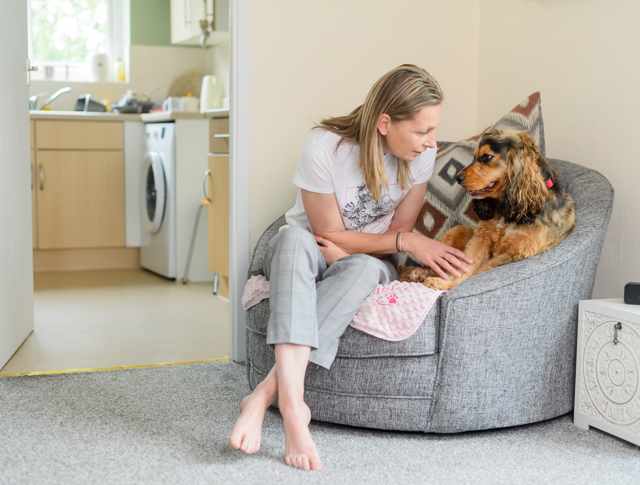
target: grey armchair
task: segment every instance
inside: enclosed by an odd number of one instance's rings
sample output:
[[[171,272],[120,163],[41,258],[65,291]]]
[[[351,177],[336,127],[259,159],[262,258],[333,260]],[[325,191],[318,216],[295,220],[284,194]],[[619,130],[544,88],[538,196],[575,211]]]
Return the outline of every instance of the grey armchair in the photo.
[[[573,408],[578,302],[591,297],[598,260],[613,206],[614,193],[610,183],[598,172],[568,162],[550,159],[550,163],[560,174],[563,187],[574,197],[578,223],[576,229],[557,247],[536,257],[497,268],[469,279],[442,296],[433,307],[416,333],[402,342],[383,341],[349,327],[341,339],[338,355],[331,370],[309,366],[306,379],[305,400],[311,409],[313,419],[348,425],[381,429],[449,433],[520,425],[549,419],[569,412]],[[265,300],[247,311],[247,371],[251,389],[264,379],[275,362],[273,351],[266,343],[266,329],[269,317],[269,301]],[[262,265],[268,242],[285,222],[283,216],[268,228],[257,244],[250,265],[249,276],[262,274]]]

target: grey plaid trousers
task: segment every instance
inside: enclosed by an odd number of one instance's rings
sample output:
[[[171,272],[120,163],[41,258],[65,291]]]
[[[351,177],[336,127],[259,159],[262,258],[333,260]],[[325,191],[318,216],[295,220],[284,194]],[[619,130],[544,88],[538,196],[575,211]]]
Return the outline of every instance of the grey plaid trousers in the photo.
[[[302,228],[290,227],[277,234],[271,241],[264,262],[264,274],[269,281],[270,315],[267,332],[267,343],[271,345],[282,343],[292,343],[311,347],[310,361],[329,370],[337,352],[340,338],[366,298],[379,284],[386,284],[398,278],[396,268],[388,261],[379,259],[363,254],[350,255],[340,259],[328,267],[314,237]]]

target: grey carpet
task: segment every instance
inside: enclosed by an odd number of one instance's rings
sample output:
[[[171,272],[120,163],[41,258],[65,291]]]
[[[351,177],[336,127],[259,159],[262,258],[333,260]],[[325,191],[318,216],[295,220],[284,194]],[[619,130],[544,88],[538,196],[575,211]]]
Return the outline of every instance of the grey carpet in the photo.
[[[583,431],[573,426],[571,415],[536,424],[506,429],[450,435],[389,432],[312,422],[311,431],[326,467],[320,472],[303,472],[284,465],[284,438],[281,418],[277,410],[270,410],[265,418],[262,449],[251,457],[229,447],[228,437],[238,413],[237,404],[248,391],[244,366],[225,361],[190,365],[45,376],[0,377],[0,484],[138,484],[294,483],[325,484],[359,483],[500,484],[627,484],[640,483],[640,448],[596,430]]]

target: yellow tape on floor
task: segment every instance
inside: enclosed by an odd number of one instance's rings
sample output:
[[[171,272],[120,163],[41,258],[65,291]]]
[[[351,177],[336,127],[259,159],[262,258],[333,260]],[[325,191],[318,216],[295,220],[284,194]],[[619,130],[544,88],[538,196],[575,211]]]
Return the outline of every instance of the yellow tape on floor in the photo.
[[[169,363],[144,365],[97,368],[75,369],[62,370],[44,371],[22,373],[6,374],[0,374],[0,377],[20,376],[50,375],[83,372],[91,372],[111,370],[131,369],[140,368],[144,368],[166,366],[171,366],[192,364],[209,362],[224,361],[228,361],[229,357],[225,358],[194,361],[187,362]]]

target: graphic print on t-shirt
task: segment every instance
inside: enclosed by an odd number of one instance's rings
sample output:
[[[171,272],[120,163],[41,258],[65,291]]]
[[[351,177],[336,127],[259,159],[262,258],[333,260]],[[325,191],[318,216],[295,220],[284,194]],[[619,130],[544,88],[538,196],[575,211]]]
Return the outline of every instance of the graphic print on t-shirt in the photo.
[[[360,232],[364,230],[365,226],[387,215],[394,208],[394,200],[387,194],[381,196],[379,200],[375,201],[366,186],[364,185],[358,187],[355,197],[355,201],[347,202],[343,211],[343,216],[350,221],[353,230]],[[345,193],[345,201],[348,199]]]

